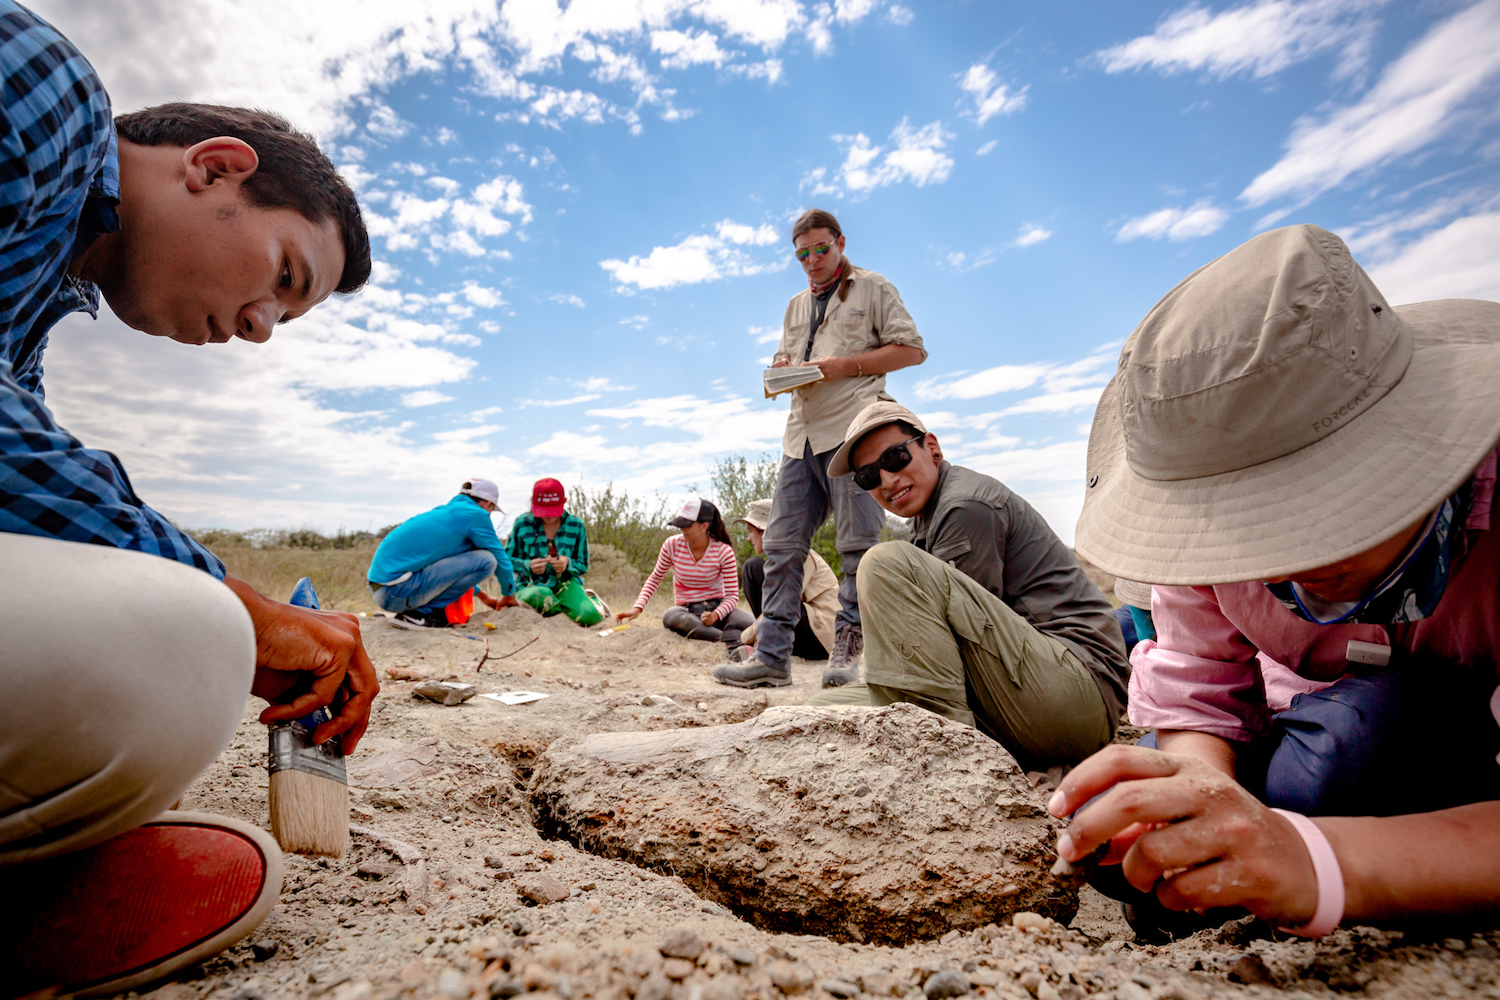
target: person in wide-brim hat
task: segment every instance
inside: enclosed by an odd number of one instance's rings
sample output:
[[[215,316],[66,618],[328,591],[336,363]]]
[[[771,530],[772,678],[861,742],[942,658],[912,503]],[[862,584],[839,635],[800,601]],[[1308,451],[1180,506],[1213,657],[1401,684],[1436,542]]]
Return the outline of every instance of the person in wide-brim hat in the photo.
[[[1130,693],[1130,721],[1156,731],[1142,742],[1168,752],[1116,745],[1087,760],[1065,780],[1050,808],[1060,816],[1103,794],[1074,819],[1058,850],[1071,861],[1114,837],[1109,859],[1124,865],[1099,870],[1094,883],[1124,899],[1137,922],[1155,906],[1158,930],[1172,923],[1163,911],[1241,907],[1303,935],[1324,934],[1342,921],[1493,911],[1500,903],[1500,689],[1500,534],[1493,526],[1500,415],[1500,302],[1447,300],[1392,307],[1332,232],[1302,225],[1265,233],[1193,273],[1158,303],[1129,338],[1093,421],[1077,550],[1108,572],[1151,583],[1156,638],[1135,648]],[[1287,665],[1314,687],[1272,717],[1258,656]]]

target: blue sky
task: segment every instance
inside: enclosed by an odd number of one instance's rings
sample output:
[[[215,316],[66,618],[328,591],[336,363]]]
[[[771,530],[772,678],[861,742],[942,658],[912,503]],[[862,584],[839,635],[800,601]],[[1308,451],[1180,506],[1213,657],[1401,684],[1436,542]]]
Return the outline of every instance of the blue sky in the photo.
[[[186,526],[378,527],[444,501],[468,474],[495,478],[513,515],[538,476],[673,495],[704,485],[716,457],[778,453],[786,402],[761,399],[758,371],[773,349],[787,299],[804,284],[788,253],[790,220],[814,204],[840,216],[853,262],[886,274],[902,293],[932,357],[890,379],[891,392],[929,420],[952,459],[998,476],[1031,500],[1069,542],[1081,500],[1087,425],[1123,339],[1155,301],[1191,270],[1270,226],[1310,221],[1342,233],[1393,302],[1449,297],[1500,298],[1500,1],[1263,0],[1239,4],[934,2],[754,0],[436,0],[422,4],[345,0],[209,1],[188,20],[167,0],[35,0],[93,61],[120,111],[177,98],[277,108],[319,137],[360,192],[375,236],[376,282],[279,330],[271,343],[190,348],[132,333],[111,317],[68,319],[54,334],[46,361],[50,404],[74,434],[121,454],[141,495]]]

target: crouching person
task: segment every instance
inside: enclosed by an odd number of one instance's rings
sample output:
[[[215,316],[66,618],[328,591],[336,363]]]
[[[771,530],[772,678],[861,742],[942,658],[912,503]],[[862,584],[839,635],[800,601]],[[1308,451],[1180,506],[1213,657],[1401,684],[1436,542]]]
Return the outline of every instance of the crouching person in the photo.
[[[1500,912],[1500,693],[1499,532],[1495,531],[1500,398],[1492,389],[1500,360],[1500,303],[1452,299],[1391,307],[1336,235],[1312,225],[1267,232],[1191,274],[1156,305],[1124,344],[1118,371],[1100,399],[1089,442],[1087,493],[1077,533],[1079,551],[1109,572],[1156,582],[1151,601],[1157,637],[1135,648],[1130,721],[1154,729],[1149,746],[1113,746],[1070,773],[1050,807],[1057,816],[1078,811],[1057,851],[1071,861],[1111,843],[1093,884],[1125,901],[1136,933],[1155,938],[1203,927],[1193,910],[1224,919],[1247,911],[1300,935],[1323,935],[1343,922]],[[1277,712],[1268,657],[1323,689],[1299,693]]]
[[[470,592],[492,609],[514,603],[515,585],[511,562],[493,527],[490,515],[498,510],[498,487],[490,480],[475,477],[463,484],[458,494],[446,504],[410,518],[393,529],[378,545],[367,575],[373,599],[384,610],[397,613],[392,624],[405,629],[446,628],[451,624],[444,609]],[[506,600],[495,599],[476,586],[493,574],[498,580]]]
[[[912,542],[885,542],[865,555],[858,582],[864,627],[866,683],[816,695],[808,704],[888,704],[904,700],[973,726],[1000,742],[1028,770],[1075,764],[1112,741],[1124,702],[1129,669],[1121,632],[1110,604],[1084,574],[1076,558],[1032,507],[994,478],[945,462],[938,440],[910,410],[885,400],[861,410],[830,465],[830,476],[850,475],[886,510],[911,520]]]

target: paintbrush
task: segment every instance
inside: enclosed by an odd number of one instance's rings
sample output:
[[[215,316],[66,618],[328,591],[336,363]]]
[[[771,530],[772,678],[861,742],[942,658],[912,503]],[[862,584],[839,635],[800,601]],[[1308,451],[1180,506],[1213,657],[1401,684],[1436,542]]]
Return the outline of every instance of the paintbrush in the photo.
[[[270,758],[269,769],[269,807],[272,832],[282,849],[293,853],[339,857],[345,853],[349,844],[347,775],[343,753],[337,736],[320,744],[312,743],[312,735],[317,726],[333,717],[327,706],[294,721],[272,723],[269,727]],[[309,579],[304,577],[295,585],[289,604],[318,610],[319,601]]]

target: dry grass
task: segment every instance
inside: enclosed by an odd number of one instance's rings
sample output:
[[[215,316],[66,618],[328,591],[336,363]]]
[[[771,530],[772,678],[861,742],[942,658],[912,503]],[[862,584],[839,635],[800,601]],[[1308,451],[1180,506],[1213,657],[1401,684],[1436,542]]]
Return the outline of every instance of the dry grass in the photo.
[[[352,612],[374,612],[378,610],[367,588],[366,573],[377,544],[373,541],[340,549],[313,549],[287,546],[259,547],[229,539],[212,541],[210,547],[225,563],[229,573],[246,580],[260,592],[276,600],[287,600],[298,578],[309,576],[324,608]],[[591,566],[586,582],[614,608],[628,607],[635,598],[645,577],[612,545],[590,545]],[[498,589],[492,580],[485,589],[498,595]]]

